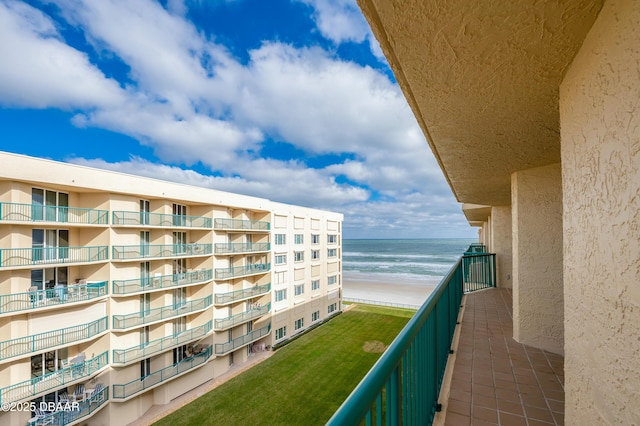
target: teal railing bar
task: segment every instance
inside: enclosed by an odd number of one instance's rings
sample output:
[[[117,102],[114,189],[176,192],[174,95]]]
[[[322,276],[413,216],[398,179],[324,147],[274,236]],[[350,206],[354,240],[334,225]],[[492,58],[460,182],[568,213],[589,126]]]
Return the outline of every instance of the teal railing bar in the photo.
[[[142,225],[166,227],[212,228],[212,219],[207,217],[170,214],[124,211],[112,211],[112,225],[131,225],[138,226]]]
[[[215,344],[215,351],[216,355],[223,355],[228,353],[238,348],[248,344],[256,340],[269,334],[271,329],[271,324],[269,323],[268,325],[259,329],[250,332],[242,336],[240,336],[228,342],[220,344]]]
[[[215,304],[224,304],[234,302],[240,300],[258,296],[265,294],[269,292],[271,288],[271,284],[269,283],[267,284],[253,287],[234,291],[225,293],[215,294]]]
[[[270,302],[265,305],[256,308],[228,317],[214,320],[214,328],[217,330],[222,330],[248,321],[259,317],[264,315],[269,312],[270,312],[271,304]]]
[[[151,341],[125,349],[113,349],[113,364],[123,364],[148,357],[174,347],[185,344],[191,341],[202,338],[212,330],[212,322],[210,319],[206,324],[173,334],[173,335]]]
[[[106,316],[97,320],[84,324],[69,327],[48,332],[41,333],[0,342],[0,360],[2,360],[26,354],[40,352],[50,348],[56,347],[91,338],[107,330],[108,328],[108,318]]]
[[[83,246],[81,247],[49,247],[27,248],[12,248],[0,249],[0,267],[12,267],[37,265],[58,264],[85,263],[103,261],[108,260],[108,246]]]
[[[51,222],[75,224],[96,225],[104,225],[108,224],[108,211],[95,209],[71,207],[59,206],[46,206],[42,205],[13,203],[0,202],[0,221],[31,222]]]
[[[120,330],[170,318],[185,315],[209,307],[212,303],[212,296],[210,295],[202,298],[152,309],[145,311],[122,315],[112,315],[113,322],[112,328]]]
[[[234,230],[255,230],[266,231],[270,230],[270,223],[265,221],[246,220],[232,219],[218,218],[214,220],[214,229],[223,230],[229,229]]]
[[[136,394],[185,372],[205,363],[212,356],[212,347],[208,346],[204,351],[191,357],[184,359],[177,363],[154,372],[146,376],[129,382],[124,384],[113,384],[113,398],[123,399]]]
[[[195,271],[184,273],[125,280],[114,280],[112,283],[112,294],[127,294],[145,291],[175,287],[209,281],[213,278],[213,269],[204,269]]]
[[[50,425],[63,426],[76,422],[81,419],[89,417],[104,405],[109,399],[109,387],[107,386],[99,391],[92,394],[87,400],[79,402],[73,402],[70,410],[64,410],[58,411],[48,414],[41,418],[34,418],[27,423],[28,426]]]
[[[496,255],[491,253],[476,254],[466,253],[462,258],[462,265],[464,277],[464,293],[479,290],[491,287],[495,287],[496,283]]]
[[[175,257],[186,256],[199,256],[212,254],[212,244],[203,244],[194,243],[190,244],[161,244],[157,245],[147,244],[119,246],[112,246],[112,258],[115,260],[120,260],[150,258]]]
[[[15,402],[32,398],[36,395],[64,386],[90,376],[108,364],[108,350],[89,360],[60,369],[56,371],[15,384],[0,389],[0,403]]]
[[[107,294],[107,281],[85,284],[75,284],[51,289],[0,295],[0,314],[22,311],[65,304],[86,301],[103,296]]]
[[[216,243],[214,249],[216,254],[238,253],[257,252],[262,252],[270,250],[270,243]]]
[[[242,276],[263,273],[267,273],[270,269],[270,263],[263,264],[255,264],[244,266],[225,268],[215,268],[215,279],[227,279]]]

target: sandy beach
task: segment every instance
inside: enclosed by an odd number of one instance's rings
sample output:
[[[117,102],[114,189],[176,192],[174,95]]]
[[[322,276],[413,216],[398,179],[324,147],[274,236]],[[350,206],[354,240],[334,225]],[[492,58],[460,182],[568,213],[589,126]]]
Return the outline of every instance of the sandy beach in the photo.
[[[428,279],[399,279],[396,277],[385,277],[384,275],[348,274],[346,272],[343,276],[343,297],[351,299],[359,299],[399,304],[418,305],[422,305],[438,283],[440,282],[440,278]]]

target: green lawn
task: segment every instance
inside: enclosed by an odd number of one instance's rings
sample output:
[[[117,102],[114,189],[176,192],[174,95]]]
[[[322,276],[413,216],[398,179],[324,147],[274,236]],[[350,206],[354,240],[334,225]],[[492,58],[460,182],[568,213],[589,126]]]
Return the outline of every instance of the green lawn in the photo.
[[[411,310],[358,305],[289,344],[279,349],[268,359],[159,421],[155,425],[225,425],[322,425],[328,420],[379,357],[378,349],[390,343],[415,312]]]

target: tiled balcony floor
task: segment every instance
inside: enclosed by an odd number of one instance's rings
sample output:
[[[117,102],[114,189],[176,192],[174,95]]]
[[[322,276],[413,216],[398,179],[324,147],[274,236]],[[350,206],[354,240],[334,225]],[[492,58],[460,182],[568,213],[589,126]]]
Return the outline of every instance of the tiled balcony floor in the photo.
[[[456,426],[504,425],[511,426],[564,425],[564,385],[563,366],[564,360],[562,356],[517,343],[512,337],[512,295],[509,289],[490,289],[469,294],[463,299],[464,313],[451,383],[450,397],[446,408],[445,425]]]

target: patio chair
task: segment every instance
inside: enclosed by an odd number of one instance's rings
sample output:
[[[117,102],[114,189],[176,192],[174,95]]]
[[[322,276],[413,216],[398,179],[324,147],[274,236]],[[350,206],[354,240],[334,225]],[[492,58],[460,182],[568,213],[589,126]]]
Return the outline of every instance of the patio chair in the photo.
[[[35,416],[30,423],[40,426],[44,426],[55,423],[54,422],[54,418],[50,414],[45,412],[38,409],[34,409],[34,412]]]
[[[72,395],[72,398],[74,402],[81,401],[84,397],[84,388],[85,388],[84,384],[77,384]]]
[[[100,403],[104,401],[104,392],[101,392],[104,390],[104,386],[102,383],[98,383],[95,388],[91,394],[89,398],[91,403],[96,402],[96,403]]]
[[[70,398],[67,392],[65,391],[63,391],[58,394],[58,399],[61,403],[65,404],[70,402]]]

